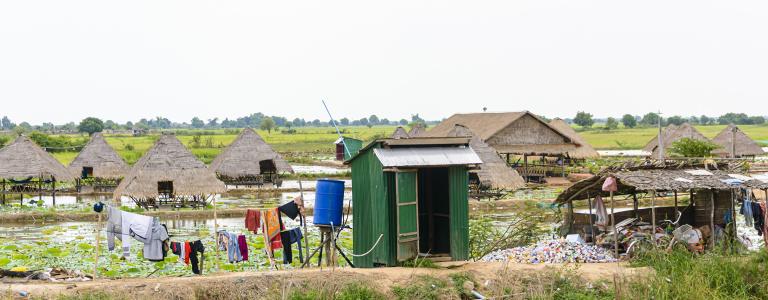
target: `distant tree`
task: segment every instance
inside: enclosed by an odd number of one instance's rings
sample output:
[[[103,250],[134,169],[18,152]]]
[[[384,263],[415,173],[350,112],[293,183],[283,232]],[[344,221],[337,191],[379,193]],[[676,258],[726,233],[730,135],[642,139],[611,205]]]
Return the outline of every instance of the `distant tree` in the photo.
[[[666,123],[669,124],[680,125],[686,122],[687,122],[687,120],[680,116],[677,115],[667,118]]]
[[[655,126],[658,124],[660,117],[657,113],[649,112],[643,116],[640,122],[640,124],[647,126]]]
[[[405,119],[401,119],[398,123],[400,124],[398,125],[407,125],[408,123],[409,122]]]
[[[2,129],[6,130],[10,130],[17,126],[6,116],[4,116],[0,122]]]
[[[49,132],[51,132],[55,130],[55,126],[54,124],[49,122],[46,122],[39,126],[39,130]]]
[[[637,126],[637,121],[635,117],[629,114],[625,114],[622,118],[622,124],[627,128],[633,128]]]
[[[751,124],[760,125],[765,123],[766,121],[764,117],[760,116],[751,116],[753,117],[749,117],[750,123]]]
[[[215,128],[219,126],[218,120],[220,120],[217,118],[213,118],[208,120],[207,126],[211,128]]]
[[[418,113],[414,115],[411,115],[411,123],[422,123],[426,124],[426,121],[422,118],[420,117]]]
[[[374,125],[376,125],[380,123],[380,122],[379,118],[376,115],[372,115],[368,118],[369,124]]]
[[[708,141],[705,141],[688,138],[683,138],[679,140],[674,142],[673,142],[670,148],[670,152],[684,157],[707,157],[711,156],[711,152],[719,147],[719,146]]]
[[[93,117],[88,117],[83,119],[77,127],[78,132],[87,133],[91,135],[96,132],[100,132],[104,130],[104,125],[103,121],[97,118]]]
[[[619,124],[619,122],[614,118],[612,117],[608,117],[605,124],[605,128],[608,130],[614,130],[618,128]]]
[[[702,125],[707,125],[711,124],[712,120],[713,119],[705,115],[701,115],[699,118],[699,123]]]
[[[117,130],[120,128],[119,124],[111,120],[104,121],[105,129],[113,130]]]
[[[270,135],[271,133],[271,132],[276,126],[276,125],[273,119],[269,117],[264,117],[266,118],[263,118],[260,125],[260,129],[263,130],[267,130]]]
[[[361,125],[366,126],[369,124],[369,120],[366,118],[362,118],[359,120]]]
[[[133,122],[129,121],[127,123],[126,121],[125,127],[128,129],[132,129],[134,126]]]
[[[696,116],[691,116],[688,118],[688,122],[692,124],[701,124],[700,121],[700,119]]]
[[[191,126],[195,128],[201,128],[205,127],[205,122],[199,118],[197,117],[193,117],[191,121]]]
[[[312,126],[318,127],[321,126],[321,121],[318,119],[316,119],[311,122]]]
[[[349,125],[350,122],[348,118],[344,117],[339,120],[341,125],[345,126]]]
[[[720,125],[737,124],[737,125],[750,124],[750,122],[749,118],[746,114],[742,113],[727,113],[717,118],[717,121]]]
[[[380,124],[386,125],[390,125],[390,120],[386,119],[388,118],[384,118],[380,120]]]
[[[588,128],[592,126],[594,122],[592,114],[587,113],[582,111],[578,111],[580,112],[577,112],[576,116],[573,121],[576,124],[584,128]]]

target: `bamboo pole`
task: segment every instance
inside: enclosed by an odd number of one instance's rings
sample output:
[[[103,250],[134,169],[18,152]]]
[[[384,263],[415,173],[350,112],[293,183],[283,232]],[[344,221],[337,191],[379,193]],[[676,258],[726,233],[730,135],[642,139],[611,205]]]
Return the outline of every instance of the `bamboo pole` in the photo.
[[[219,261],[220,259],[218,241],[218,221],[217,216],[216,197],[214,194],[212,197],[213,214],[214,218],[214,231],[213,235],[214,241],[215,254],[216,270],[219,271],[220,264]]]
[[[652,190],[651,193],[651,204],[652,224],[652,231],[653,241],[655,241],[656,220],[655,207],[655,199],[656,195],[655,194],[655,190]]]
[[[306,254],[304,257],[308,259],[310,254],[310,250],[308,244],[308,233],[306,216],[302,212],[301,217],[303,221],[304,237],[304,241]],[[302,206],[300,210],[301,211],[303,212],[304,206],[304,200],[303,187],[301,179],[301,176],[299,176],[298,183],[299,184],[300,196],[302,200]]]
[[[711,189],[710,197],[711,203],[710,222],[710,226],[711,234],[710,232],[711,239],[710,243],[711,247],[710,250],[714,249],[715,242],[714,239],[715,234],[714,225],[714,215],[715,209],[714,200],[715,196],[714,195],[715,191]]]
[[[93,275],[93,279],[96,279],[98,276],[98,268],[100,244],[100,234],[102,217],[101,212],[97,213],[97,224],[95,232],[95,241],[94,262]]]
[[[677,218],[678,216],[678,195],[677,191],[674,191],[674,207],[675,213],[674,218]]]
[[[267,232],[266,215],[266,213],[262,213],[261,222],[262,233],[264,238],[264,242],[266,253],[267,251],[267,256],[269,260],[271,268],[276,269],[277,269],[275,262],[272,255],[273,255],[273,251],[269,235]],[[265,212],[267,211],[262,211]]]
[[[610,192],[611,210],[611,221],[614,233],[614,250],[615,258],[617,259],[619,258],[618,247],[618,234],[615,220],[614,209],[615,204],[614,206],[615,201],[614,200],[613,191]]]
[[[574,215],[573,202],[571,199],[568,203],[569,217],[568,231],[569,235],[572,231],[573,233],[573,224],[575,223],[574,219]]]
[[[589,193],[587,193],[587,197],[589,213],[589,221],[591,237],[591,242],[593,243],[595,242],[595,238],[593,221],[592,202]]]

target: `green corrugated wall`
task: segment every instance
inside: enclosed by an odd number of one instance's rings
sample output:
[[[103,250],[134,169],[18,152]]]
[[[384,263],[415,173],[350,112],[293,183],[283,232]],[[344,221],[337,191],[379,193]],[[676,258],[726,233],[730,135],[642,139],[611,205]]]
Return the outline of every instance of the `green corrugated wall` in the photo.
[[[469,257],[469,238],[468,209],[468,172],[466,166],[453,166],[449,168],[449,184],[450,192],[449,196],[450,206],[450,233],[451,241],[450,245],[451,251],[451,256],[453,260],[467,260]]]

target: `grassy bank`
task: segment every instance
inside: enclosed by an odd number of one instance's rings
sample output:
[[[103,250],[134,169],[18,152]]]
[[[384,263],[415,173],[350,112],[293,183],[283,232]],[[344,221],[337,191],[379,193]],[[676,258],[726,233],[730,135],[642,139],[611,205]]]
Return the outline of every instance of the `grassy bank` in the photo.
[[[600,129],[592,129],[579,132],[582,137],[591,145],[596,149],[615,150],[641,149],[653,138],[657,135],[659,129],[651,127],[645,128],[621,128],[609,131]],[[738,127],[752,138],[760,143],[764,146],[768,146],[768,125],[742,125]],[[727,126],[725,125],[709,125],[705,126],[693,126],[708,138],[713,138]]]

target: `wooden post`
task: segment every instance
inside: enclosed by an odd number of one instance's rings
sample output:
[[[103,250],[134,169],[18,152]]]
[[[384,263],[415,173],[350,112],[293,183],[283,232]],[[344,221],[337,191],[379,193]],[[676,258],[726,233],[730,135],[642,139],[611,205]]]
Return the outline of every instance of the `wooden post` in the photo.
[[[569,227],[568,233],[574,232],[573,229],[573,224],[575,223],[574,218],[574,214],[573,201],[569,199],[568,204],[569,217],[568,222],[569,220],[568,229]]]
[[[97,224],[95,232],[95,241],[94,262],[93,275],[93,279],[96,279],[98,275],[98,266],[100,246],[100,236],[101,224],[102,216],[100,212],[98,212],[97,215]]]
[[[43,199],[42,198],[43,194],[42,189],[43,180],[42,173],[41,175],[38,179],[38,199],[41,203]]]
[[[678,215],[678,195],[677,191],[674,191],[674,207],[675,213],[674,218],[677,219]],[[677,228],[677,225],[676,226]]]
[[[618,234],[615,220],[614,209],[614,200],[613,191],[610,192],[611,210],[611,221],[614,233],[614,249],[615,257],[618,261],[619,258],[618,247]]]
[[[528,159],[527,154],[523,154],[524,160],[524,172],[525,182],[527,183],[529,182],[528,165]]]
[[[56,182],[54,179],[52,182],[52,201],[54,208],[56,205]]]
[[[220,259],[218,241],[218,229],[217,210],[215,198],[216,197],[215,193],[212,197],[213,214],[214,218],[214,231],[213,235],[214,241],[215,254],[216,270],[219,271],[219,261]]]
[[[5,205],[6,197],[6,183],[4,178],[1,179],[2,185],[2,192],[1,196],[2,198],[0,200],[2,200],[2,205]]]
[[[655,199],[656,195],[655,194],[655,190],[651,190],[651,204],[652,224],[652,231],[653,237],[652,241],[656,242],[655,241],[656,219],[655,208]]]
[[[639,218],[639,214],[638,207],[639,203],[637,197],[637,193],[635,192],[634,191],[632,195],[633,197],[633,214],[635,218]]]
[[[591,242],[593,243],[595,242],[594,235],[595,237],[594,231],[592,205],[591,199],[589,193],[587,193],[587,199],[589,208],[589,221],[591,237]]]
[[[736,218],[735,207],[735,197],[736,199],[735,189],[731,189],[731,201],[730,205],[731,221],[731,233],[729,243],[732,254],[734,251],[734,242],[736,241],[737,229],[737,224],[735,218]]]
[[[714,217],[715,207],[714,203],[715,195],[714,197],[715,192],[713,188],[710,192],[710,196],[711,203],[710,222],[710,231],[711,229],[710,238],[710,250],[714,249],[715,242],[714,239],[715,234],[714,225]]]
[[[308,235],[307,222],[306,218],[302,212],[301,217],[304,223],[303,227],[304,231],[304,239],[306,255],[304,257],[308,259],[310,255],[310,250],[308,244]],[[303,187],[301,179],[301,176],[299,176],[298,183],[299,184],[300,196],[302,200],[302,210],[303,212],[304,204],[304,200]]]

